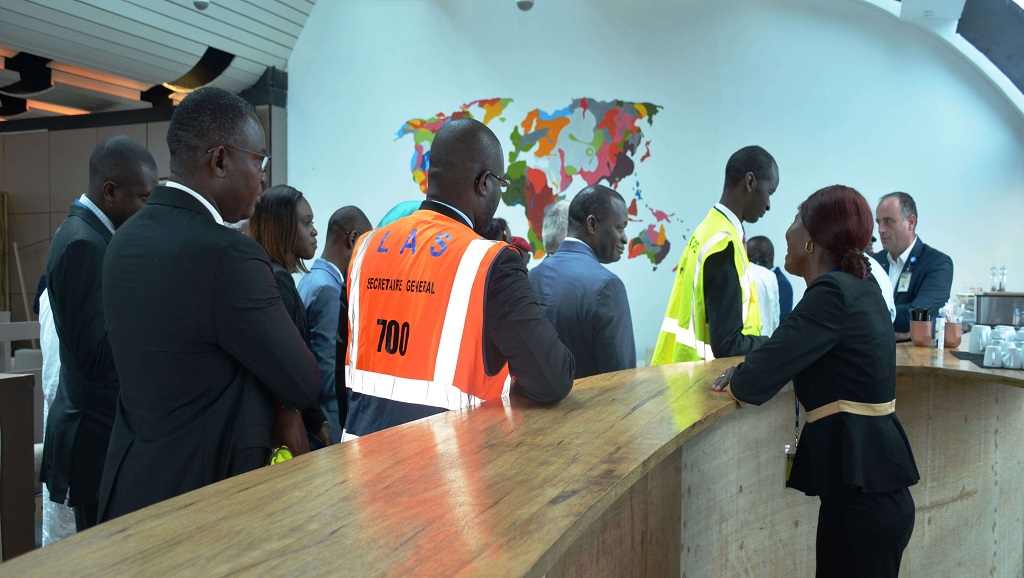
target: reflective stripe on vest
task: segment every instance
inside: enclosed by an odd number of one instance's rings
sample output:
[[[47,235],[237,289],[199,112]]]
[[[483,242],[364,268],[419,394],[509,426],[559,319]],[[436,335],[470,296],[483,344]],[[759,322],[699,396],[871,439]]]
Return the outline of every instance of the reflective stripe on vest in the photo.
[[[464,225],[437,213],[420,210],[412,215],[363,236],[350,265],[349,308],[350,339],[346,369],[347,384],[354,392],[390,400],[450,410],[477,405],[485,400],[508,396],[511,384],[506,365],[494,376],[485,375],[483,355],[483,304],[487,271],[502,250],[509,250],[507,245],[481,239]],[[382,351],[388,322],[403,328],[400,356],[393,351]],[[430,281],[429,290],[413,293],[408,283]],[[387,281],[387,290],[377,290],[381,277]]]
[[[715,359],[710,347],[710,333],[704,308],[698,308],[698,295],[703,289],[703,266],[707,257],[723,249],[726,241],[732,241],[736,249],[734,261],[741,290],[741,317],[743,325],[742,333],[750,335],[760,334],[760,321],[756,301],[756,291],[749,268],[749,263],[739,235],[728,218],[716,209],[712,209],[695,231],[680,260],[677,277],[662,325],[652,365],[683,361],[706,360]],[[708,234],[707,240],[702,241],[702,236]]]

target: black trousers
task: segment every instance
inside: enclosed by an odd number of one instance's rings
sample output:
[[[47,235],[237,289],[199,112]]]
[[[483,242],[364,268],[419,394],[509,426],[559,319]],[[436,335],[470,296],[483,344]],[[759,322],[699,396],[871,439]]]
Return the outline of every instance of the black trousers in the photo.
[[[915,506],[909,490],[905,489],[884,493],[847,493],[831,496],[821,496],[816,543],[816,577],[897,577],[903,552],[912,534],[915,520]]]
[[[74,513],[76,524],[76,531],[81,532],[89,528],[96,526],[98,522],[98,502],[94,502],[90,504],[76,505],[72,508]]]

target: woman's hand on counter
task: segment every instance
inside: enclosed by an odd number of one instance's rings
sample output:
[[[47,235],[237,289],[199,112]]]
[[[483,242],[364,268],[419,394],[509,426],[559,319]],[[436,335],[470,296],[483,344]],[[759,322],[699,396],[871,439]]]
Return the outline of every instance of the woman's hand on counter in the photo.
[[[738,366],[732,366],[725,370],[722,375],[715,379],[710,390],[720,392],[725,391],[729,385],[732,377]]]

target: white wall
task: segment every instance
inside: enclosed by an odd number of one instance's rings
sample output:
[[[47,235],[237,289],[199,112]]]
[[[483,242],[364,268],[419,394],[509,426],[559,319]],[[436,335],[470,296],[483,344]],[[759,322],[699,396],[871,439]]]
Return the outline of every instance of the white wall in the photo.
[[[395,133],[405,120],[456,110],[465,101],[497,97],[514,98],[505,115],[513,122],[531,109],[554,110],[579,97],[653,102],[665,107],[644,131],[653,155],[637,168],[648,203],[684,219],[667,228],[673,252],[655,272],[645,259],[622,261],[610,267],[627,282],[639,353],[653,346],[672,282],[672,271],[687,235],[719,197],[726,158],[742,145],[761,144],[778,159],[782,181],[764,220],[747,228],[747,236],[762,234],[774,239],[779,265],[785,254],[784,234],[800,202],[819,187],[839,183],[855,187],[874,205],[880,195],[896,190],[910,192],[919,204],[921,238],[954,257],[954,291],[965,285],[986,285],[991,264],[1007,265],[1010,289],[1024,290],[1024,250],[1018,226],[1024,214],[1024,122],[1004,97],[948,44],[859,0],[763,0],[622,2],[617,0],[539,0],[531,13],[518,12],[512,0],[351,0],[317,3],[289,61],[289,183],[307,193],[321,228],[333,210],[348,203],[362,207],[374,223],[395,203],[421,195],[410,177],[411,138],[395,139]],[[527,230],[521,207],[500,207],[497,214],[509,219],[517,236]],[[634,189],[629,177],[619,187],[627,201]],[[503,139],[512,126],[494,131]]]

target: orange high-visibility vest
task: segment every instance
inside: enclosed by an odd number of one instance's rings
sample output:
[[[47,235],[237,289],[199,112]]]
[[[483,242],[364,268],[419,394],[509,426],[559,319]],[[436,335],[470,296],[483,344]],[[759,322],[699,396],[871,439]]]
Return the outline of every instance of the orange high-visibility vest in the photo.
[[[451,410],[507,396],[510,383],[507,364],[492,376],[485,369],[483,340],[485,287],[488,272],[501,250],[513,250],[505,243],[484,240],[465,224],[433,211],[420,210],[387,226],[362,235],[349,266],[349,344],[346,367],[346,385],[356,393],[401,402]]]

